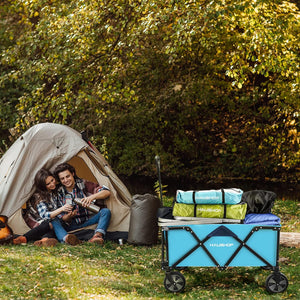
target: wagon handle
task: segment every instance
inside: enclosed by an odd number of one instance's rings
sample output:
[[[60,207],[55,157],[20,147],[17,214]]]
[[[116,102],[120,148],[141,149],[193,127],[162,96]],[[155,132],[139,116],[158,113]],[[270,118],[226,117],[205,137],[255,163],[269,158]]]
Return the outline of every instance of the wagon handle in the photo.
[[[155,157],[156,165],[158,176],[159,185],[160,195],[160,199],[161,207],[163,207],[162,192],[161,176],[160,169],[160,159],[159,155],[156,155]]]

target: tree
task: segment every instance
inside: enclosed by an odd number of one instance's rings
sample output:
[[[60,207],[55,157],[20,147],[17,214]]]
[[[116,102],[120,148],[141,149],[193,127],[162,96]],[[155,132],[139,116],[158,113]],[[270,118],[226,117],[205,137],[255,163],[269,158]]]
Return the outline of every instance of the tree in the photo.
[[[296,169],[299,164],[299,11],[293,3],[278,0],[238,1],[202,0],[178,1],[132,1],[128,0],[108,1],[40,1],[9,1],[22,27],[14,37],[14,43],[7,43],[3,49],[1,63],[5,70],[0,82],[1,86],[18,87],[17,105],[18,117],[15,127],[16,136],[36,122],[49,121],[64,123],[80,130],[87,127],[93,130],[95,143],[99,145],[105,140],[108,151],[109,160],[117,172],[126,175],[140,174],[151,175],[155,172],[153,158],[158,152],[164,162],[166,176],[183,176],[206,179],[219,176],[266,177],[297,177]]]

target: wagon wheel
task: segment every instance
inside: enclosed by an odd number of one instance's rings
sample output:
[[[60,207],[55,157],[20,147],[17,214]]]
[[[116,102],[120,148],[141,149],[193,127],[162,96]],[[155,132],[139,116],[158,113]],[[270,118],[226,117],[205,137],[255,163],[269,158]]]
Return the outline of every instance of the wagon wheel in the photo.
[[[283,292],[287,289],[288,285],[288,280],[286,276],[284,274],[280,273],[273,273],[268,276],[266,280],[266,288],[268,292],[275,293],[279,293]]]
[[[166,274],[164,281],[164,285],[166,289],[167,290],[171,292],[179,292],[183,291],[186,282],[185,281],[185,277],[179,272],[173,271],[175,272],[171,272],[167,273]]]

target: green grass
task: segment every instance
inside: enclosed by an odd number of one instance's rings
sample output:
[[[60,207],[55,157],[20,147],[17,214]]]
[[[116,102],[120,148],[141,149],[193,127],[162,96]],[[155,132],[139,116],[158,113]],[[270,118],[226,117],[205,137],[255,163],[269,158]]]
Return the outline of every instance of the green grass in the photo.
[[[276,201],[274,206],[271,212],[277,215],[281,218],[281,224],[282,226],[281,231],[286,232],[300,232],[300,203],[295,201],[289,200],[283,200],[279,201]]]
[[[174,294],[167,292],[164,287],[165,272],[161,268],[161,244],[150,247],[136,246],[126,244],[121,246],[108,241],[103,247],[87,244],[74,247],[61,245],[51,248],[40,248],[30,244],[21,246],[7,245],[2,245],[0,253],[0,299],[300,299],[299,293],[300,285],[298,277],[300,270],[299,263],[300,249],[287,247],[280,247],[280,271],[286,275],[289,281],[288,289],[283,294],[269,294],[265,288],[265,280],[271,272],[258,267],[247,267],[231,268],[221,271],[217,268],[207,267],[188,268],[180,272],[186,277],[186,287],[184,293]],[[298,202],[287,201],[277,201],[273,210],[283,219],[283,230],[288,231],[296,231],[299,227],[299,215]]]

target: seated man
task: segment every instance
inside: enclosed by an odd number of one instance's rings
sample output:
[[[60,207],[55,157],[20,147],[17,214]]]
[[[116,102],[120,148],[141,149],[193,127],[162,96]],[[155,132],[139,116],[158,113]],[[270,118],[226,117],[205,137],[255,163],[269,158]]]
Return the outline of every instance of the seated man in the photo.
[[[90,225],[97,224],[94,235],[89,241],[95,243],[100,244],[104,244],[104,237],[110,221],[111,213],[109,209],[103,208],[96,214],[92,215],[87,208],[89,205],[97,199],[107,199],[110,195],[110,191],[107,187],[103,186],[94,185],[90,182],[84,180],[77,177],[74,167],[66,163],[64,163],[57,166],[54,172],[55,175],[62,185],[58,190],[58,207],[64,206],[67,203],[71,203],[74,205],[74,209],[67,213],[63,213],[57,217],[61,219],[64,227],[58,226],[56,222],[53,222],[54,231],[59,241],[63,241],[68,231],[79,229]],[[81,206],[74,203],[74,198],[81,198]]]

